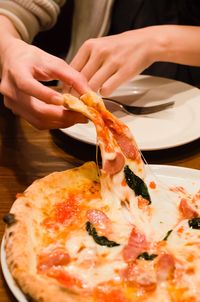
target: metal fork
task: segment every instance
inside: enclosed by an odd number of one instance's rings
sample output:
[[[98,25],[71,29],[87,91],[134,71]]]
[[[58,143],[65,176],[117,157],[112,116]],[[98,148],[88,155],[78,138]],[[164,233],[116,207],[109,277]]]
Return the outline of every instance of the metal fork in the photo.
[[[124,104],[116,100],[111,98],[103,97],[104,102],[105,101],[105,105],[107,105],[108,105],[109,108],[109,102],[111,104],[117,105],[118,106],[125,112],[137,115],[148,114],[149,114],[161,111],[165,109],[174,105],[174,102],[172,101],[165,103],[157,105],[144,107],[142,106],[136,106]],[[108,104],[106,104],[107,101],[108,103]]]
[[[144,107],[142,106],[138,106],[123,104],[119,101],[112,98],[102,97],[102,98],[107,106],[108,106],[108,110],[110,106],[108,105],[114,105],[120,107],[120,109],[129,114],[141,115],[144,114],[149,114],[161,111],[173,105],[174,105],[174,103],[173,101],[157,105],[153,106]],[[62,92],[63,90],[61,86],[52,86],[51,88],[59,92]],[[107,105],[106,102],[109,102]]]

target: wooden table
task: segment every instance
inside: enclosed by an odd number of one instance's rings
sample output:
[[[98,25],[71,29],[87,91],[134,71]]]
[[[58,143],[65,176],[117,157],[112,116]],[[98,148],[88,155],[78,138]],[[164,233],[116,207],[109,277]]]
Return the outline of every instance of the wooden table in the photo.
[[[25,121],[15,117],[9,110],[5,109],[0,100],[0,194],[1,198],[0,207],[0,240],[4,232],[4,225],[2,221],[3,215],[8,212],[14,200],[17,192],[21,192],[36,179],[55,171],[61,171],[79,165],[86,160],[95,160],[95,147],[82,143],[67,137],[58,130],[52,131],[40,131],[35,129]],[[149,163],[166,164],[200,169],[200,145],[198,140],[193,143],[169,150],[149,152],[144,152],[144,156]],[[0,302],[5,302],[16,301],[9,290],[1,273],[0,280]]]

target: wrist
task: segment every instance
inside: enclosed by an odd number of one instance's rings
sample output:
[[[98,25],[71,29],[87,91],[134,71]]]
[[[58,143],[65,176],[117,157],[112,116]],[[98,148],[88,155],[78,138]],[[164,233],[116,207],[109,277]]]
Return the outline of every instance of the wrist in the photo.
[[[11,21],[6,16],[0,15],[0,38],[1,36],[0,43],[0,55],[8,47],[11,40],[16,39],[20,39],[20,36],[18,32]]]
[[[6,51],[10,46],[12,41],[16,39],[20,39],[20,35],[19,34],[10,20],[6,17],[2,15],[0,15],[0,38],[1,36],[0,43],[0,78],[1,80],[2,72],[2,65],[4,54]]]
[[[174,54],[173,53],[173,44],[170,37],[173,31],[172,25],[162,25],[158,26],[154,26],[148,27],[146,29],[148,30],[147,35],[149,36],[150,40],[149,42],[148,40],[149,46],[151,48],[150,53],[151,62],[153,63],[158,62],[171,62]]]

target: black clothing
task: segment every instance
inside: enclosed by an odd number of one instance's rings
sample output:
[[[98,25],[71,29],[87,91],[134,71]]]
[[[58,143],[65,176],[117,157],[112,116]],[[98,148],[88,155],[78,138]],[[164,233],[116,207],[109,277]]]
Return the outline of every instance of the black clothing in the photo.
[[[154,25],[174,24],[179,25],[189,25],[200,26],[200,0],[115,0],[113,7],[111,23],[109,33],[109,35],[116,34],[133,29],[136,29]],[[200,67],[195,67],[178,64],[163,62],[158,62],[153,64],[142,73],[147,74],[175,79],[186,82],[190,84],[195,85],[200,83]]]

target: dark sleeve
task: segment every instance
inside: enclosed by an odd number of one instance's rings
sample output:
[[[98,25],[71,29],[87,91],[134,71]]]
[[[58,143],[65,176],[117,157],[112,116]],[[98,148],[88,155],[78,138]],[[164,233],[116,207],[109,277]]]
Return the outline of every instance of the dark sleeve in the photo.
[[[178,0],[179,14],[179,20],[181,25],[188,25],[199,26],[200,24],[200,0]]]

